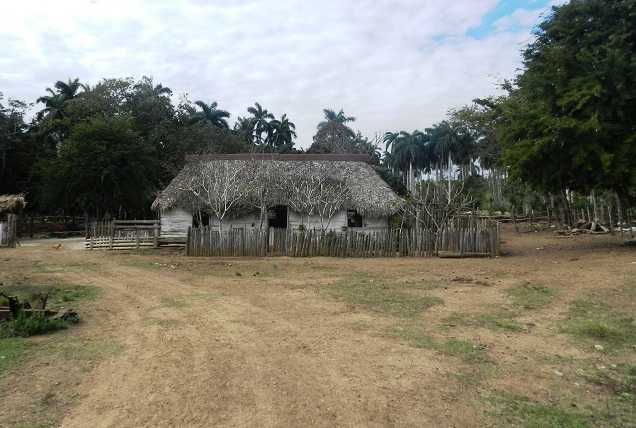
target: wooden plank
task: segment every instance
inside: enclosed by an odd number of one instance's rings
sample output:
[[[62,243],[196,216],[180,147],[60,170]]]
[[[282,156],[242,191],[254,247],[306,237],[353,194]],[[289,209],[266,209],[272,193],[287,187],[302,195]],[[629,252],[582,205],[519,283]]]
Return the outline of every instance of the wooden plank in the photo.
[[[487,258],[492,256],[489,252],[463,252],[463,253],[448,251],[438,251],[438,258]]]

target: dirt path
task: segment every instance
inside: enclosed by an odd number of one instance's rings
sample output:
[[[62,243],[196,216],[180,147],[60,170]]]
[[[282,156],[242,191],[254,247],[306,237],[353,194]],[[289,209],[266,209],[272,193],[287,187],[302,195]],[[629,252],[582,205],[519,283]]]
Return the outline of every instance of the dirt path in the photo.
[[[339,306],[308,293],[278,287],[268,292],[251,293],[219,284],[197,287],[165,273],[132,268],[118,268],[98,278],[77,276],[78,281],[91,281],[107,291],[102,301],[116,316],[106,321],[126,350],[121,356],[101,364],[81,387],[82,400],[65,418],[61,425],[71,427],[100,426],[200,426],[225,425],[294,426],[312,424],[325,426],[354,425],[421,424],[440,420],[439,410],[452,392],[442,387],[444,374],[437,371],[429,353],[417,353],[390,340],[357,334],[341,327],[348,319],[355,322],[356,315],[338,314]],[[462,414],[448,408],[448,417],[460,426],[470,422]]]
[[[110,340],[122,348],[84,373],[71,388],[75,398],[66,405],[61,427],[213,426],[480,426],[488,421],[478,404],[486,388],[518,388],[532,384],[529,395],[550,394],[551,371],[541,359],[553,355],[580,358],[580,350],[552,332],[551,321],[563,316],[566,302],[595,287],[610,287],[636,273],[635,254],[606,240],[559,240],[547,235],[518,237],[504,246],[511,256],[493,260],[386,259],[382,260],[294,259],[244,260],[187,259],[177,256],[144,256],[86,252],[40,246],[20,248],[9,256],[68,267],[53,274],[69,282],[95,285],[102,290],[99,300],[82,315],[86,322],[77,332],[84,344],[97,340]],[[466,338],[486,346],[490,358],[498,362],[490,367],[491,378],[469,385],[461,377],[477,368],[430,349],[419,349],[385,334],[386,328],[402,321],[325,297],[317,288],[354,275],[398,281],[421,281],[445,285],[431,292],[446,302],[423,313],[416,321],[434,332],[454,311],[472,312],[505,302],[504,289],[522,280],[559,285],[558,301],[551,310],[535,311],[523,319],[534,326],[531,334],[512,334],[457,327],[447,338]],[[42,363],[27,368],[37,375],[50,376],[51,368]],[[613,273],[609,278],[594,268],[600,264]],[[70,269],[68,266],[91,265],[91,269]],[[527,358],[538,352],[537,360]]]

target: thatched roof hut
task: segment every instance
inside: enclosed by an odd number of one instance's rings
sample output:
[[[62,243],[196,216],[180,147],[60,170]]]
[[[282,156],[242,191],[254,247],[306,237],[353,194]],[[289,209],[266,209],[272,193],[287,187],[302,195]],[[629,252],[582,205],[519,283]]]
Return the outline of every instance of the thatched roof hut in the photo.
[[[369,163],[370,158],[366,155],[332,154],[214,154],[188,156],[186,166],[158,196],[152,205],[152,210],[165,210],[176,207],[188,207],[187,196],[183,190],[184,186],[200,169],[202,162],[213,166],[222,162],[242,162],[267,163],[270,170],[280,178],[287,181],[306,177],[319,171],[328,173],[330,178],[344,184],[348,191],[349,199],[346,205],[364,215],[375,216],[388,216],[398,211],[402,201],[378,174]],[[274,192],[270,197],[272,205],[286,204],[285,195]],[[254,169],[244,168],[244,174],[250,174]],[[246,176],[245,180],[251,178]]]
[[[17,213],[21,211],[26,205],[25,197],[21,194],[17,195],[0,195],[0,215],[3,215],[11,213]]]

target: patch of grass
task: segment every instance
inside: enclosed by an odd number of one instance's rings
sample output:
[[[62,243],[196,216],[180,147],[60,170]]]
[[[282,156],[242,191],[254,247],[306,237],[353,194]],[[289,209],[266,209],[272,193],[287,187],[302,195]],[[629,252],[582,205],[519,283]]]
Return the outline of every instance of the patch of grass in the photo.
[[[544,286],[529,284],[525,284],[507,290],[507,293],[512,300],[514,306],[524,309],[538,309],[547,305],[552,301],[556,294],[554,290]]]
[[[15,427],[13,428],[50,428],[56,425],[53,423],[37,423],[33,424],[31,423],[27,423],[25,424],[21,424],[15,425]]]
[[[396,337],[406,342],[410,346],[423,349],[435,349],[436,345],[435,340],[422,329],[411,326],[397,326],[389,331],[389,335]]]
[[[172,263],[165,263],[154,259],[150,259],[143,257],[137,257],[128,255],[124,260],[118,260],[119,264],[129,267],[138,268],[152,270],[158,270],[162,268],[175,269],[176,265]]]
[[[524,326],[513,319],[513,314],[507,312],[499,311],[494,313],[475,314],[455,313],[444,319],[444,325],[447,326],[459,325],[464,326],[486,328],[494,331],[517,332],[522,332],[526,330]]]
[[[183,321],[175,319],[152,319],[151,322],[165,329],[175,329],[180,327],[183,325]]]
[[[436,349],[445,355],[450,356],[457,357],[468,363],[478,363],[487,361],[485,350],[484,346],[477,345],[463,340],[453,339],[449,339],[449,340],[438,342],[436,346]]]
[[[615,350],[636,345],[636,320],[633,315],[628,315],[615,310],[605,303],[595,300],[578,300],[571,303],[568,318],[560,330],[582,340],[601,342],[604,346],[609,346]]]
[[[397,284],[402,288],[406,289],[421,290],[435,290],[449,286],[445,283],[440,281],[435,281],[424,279],[420,280],[416,279],[409,279],[401,281]]]
[[[83,285],[59,284],[50,285],[40,284],[27,284],[21,283],[16,285],[4,286],[1,288],[7,295],[15,295],[22,301],[27,301],[34,307],[39,307],[40,303],[38,296],[49,294],[47,307],[51,307],[64,306],[68,303],[83,300],[94,300],[99,294],[99,289],[93,286]],[[0,298],[0,305],[7,304],[3,298]]]
[[[509,332],[522,332],[527,330],[523,325],[512,319],[490,314],[485,314],[478,317],[479,322],[483,323],[484,326],[492,330],[501,330]]]
[[[54,342],[47,346],[47,351],[50,351],[65,359],[87,361],[92,361],[113,356],[122,352],[124,347],[120,344],[111,340],[85,340],[73,339],[60,342]]]
[[[161,300],[161,305],[170,308],[178,309],[183,308],[185,308],[189,306],[189,302],[187,302],[184,298],[168,297],[162,297]]]
[[[4,374],[9,369],[12,367],[24,357],[29,346],[29,343],[21,339],[13,338],[0,339],[0,376]]]
[[[636,399],[636,365],[630,364],[622,364],[603,369],[597,367],[593,368],[589,374],[585,374],[586,379],[591,383],[605,387],[614,394],[619,395],[626,395],[626,398]]]
[[[16,317],[18,318],[3,322],[0,325],[0,338],[21,337],[27,337],[44,334],[67,328],[67,323],[60,319],[56,319],[48,318],[43,315],[35,314],[28,316],[21,314]]]
[[[602,388],[611,395],[606,401],[603,406],[597,413],[614,426],[631,426],[636,420],[636,365],[630,364],[622,364],[601,369],[595,367],[582,373],[587,382]]]
[[[208,301],[216,299],[222,296],[220,293],[212,292],[197,292],[182,296],[178,296],[166,297],[161,298],[161,305],[170,308],[178,309],[183,308],[189,307],[194,303],[198,301]]]
[[[350,323],[349,322],[349,327],[354,331],[361,332],[370,330],[373,326],[369,321],[362,320],[358,320]]]
[[[98,270],[99,264],[92,262],[81,262],[58,264],[50,264],[39,260],[33,262],[31,265],[31,273],[53,273],[76,272],[80,273],[85,272],[92,272]]]
[[[413,326],[398,326],[389,331],[390,335],[403,340],[409,345],[417,348],[434,350],[444,355],[459,358],[463,361],[471,364],[488,362],[485,348],[463,340],[454,339],[444,340],[436,340],[427,334],[420,328]]]
[[[578,428],[591,427],[588,417],[580,413],[564,410],[556,406],[537,402],[531,400],[526,397],[505,393],[499,393],[498,395],[491,397],[489,401],[493,408],[491,414],[496,417],[498,425],[504,427],[516,426],[530,428],[542,428],[546,427],[555,428]]]
[[[399,284],[390,284],[380,281],[362,280],[354,278],[338,282],[325,288],[326,293],[335,298],[355,306],[360,306],[376,312],[403,318],[413,318],[430,307],[444,303],[441,298],[427,295],[420,295],[410,292],[405,292]]]

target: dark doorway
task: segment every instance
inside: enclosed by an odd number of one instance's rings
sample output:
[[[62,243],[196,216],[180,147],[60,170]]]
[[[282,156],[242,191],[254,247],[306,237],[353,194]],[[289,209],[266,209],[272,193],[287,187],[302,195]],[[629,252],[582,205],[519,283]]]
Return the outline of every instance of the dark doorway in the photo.
[[[268,209],[268,217],[269,227],[278,228],[287,228],[287,221],[288,211],[287,206],[279,205]]]
[[[197,212],[193,215],[193,227],[206,227],[210,225],[210,216],[208,213],[201,211]]]
[[[363,227],[363,220],[361,215],[355,210],[348,210],[347,213],[347,226],[351,228],[359,228]]]

